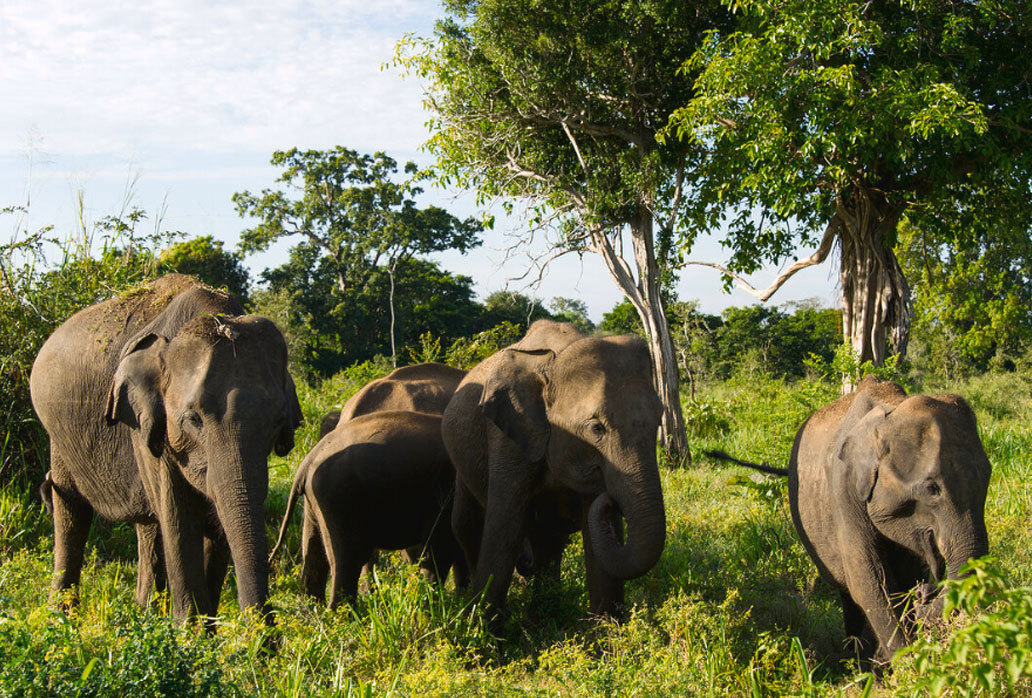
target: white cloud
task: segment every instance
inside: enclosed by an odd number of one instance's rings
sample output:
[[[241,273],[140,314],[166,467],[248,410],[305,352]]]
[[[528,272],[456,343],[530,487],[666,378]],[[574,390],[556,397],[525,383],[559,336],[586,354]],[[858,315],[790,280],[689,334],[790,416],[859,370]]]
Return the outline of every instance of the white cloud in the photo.
[[[342,142],[364,149],[412,149],[424,138],[419,85],[381,67],[391,56],[395,42],[407,31],[429,32],[437,9],[435,2],[402,0],[372,2],[286,1],[259,4],[163,1],[149,3],[84,1],[76,4],[49,0],[0,4],[0,89],[6,105],[0,118],[0,147],[9,154],[24,132],[34,125],[45,135],[49,149],[66,154],[123,153],[134,141],[152,149],[173,148],[204,152],[267,151],[297,144],[323,147]]]

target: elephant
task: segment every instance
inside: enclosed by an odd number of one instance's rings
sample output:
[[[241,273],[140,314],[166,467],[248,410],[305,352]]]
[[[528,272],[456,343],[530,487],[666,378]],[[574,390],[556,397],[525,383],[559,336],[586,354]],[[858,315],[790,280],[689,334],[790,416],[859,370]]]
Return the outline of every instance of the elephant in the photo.
[[[988,542],[984,513],[991,467],[979,437],[973,412],[960,395],[907,395],[900,385],[867,376],[853,392],[814,412],[798,430],[787,471],[767,468],[788,475],[790,506],[796,531],[823,579],[839,590],[847,636],[858,638],[860,659],[884,663],[910,640],[915,618],[941,614],[943,599],[927,579],[957,578],[966,560],[988,554]],[[914,604],[907,613],[908,592],[913,592]]]
[[[556,569],[568,536],[580,529],[584,546],[590,613],[616,615],[622,606],[624,581],[644,574],[655,565],[664,547],[666,526],[656,450],[661,404],[652,383],[652,364],[646,344],[635,336],[586,337],[570,324],[538,319],[522,339],[481,362],[463,379],[443,415],[442,436],[457,473],[452,525],[473,577],[472,592],[480,594],[494,623],[499,621],[515,567],[529,540],[534,566]],[[621,542],[623,519],[627,527],[626,543]]]
[[[341,410],[327,413],[322,419],[320,429],[320,439],[334,429],[341,420],[347,421],[355,417],[382,411],[412,411],[441,415],[459,383],[466,374],[464,370],[436,362],[427,362],[397,368],[386,376],[367,383],[346,402]],[[424,574],[430,579],[435,579],[435,571],[423,556],[421,546],[403,551],[402,556],[409,563],[420,562]],[[378,554],[374,551],[368,563],[363,567],[361,576],[363,580],[370,579]]]
[[[466,376],[466,371],[436,362],[427,362],[397,368],[388,375],[368,383],[351,397],[342,408],[339,419],[346,421],[355,417],[379,411],[398,410],[442,414],[460,382]]]
[[[271,450],[283,456],[291,450],[302,415],[288,367],[285,341],[276,326],[267,318],[245,315],[239,302],[229,294],[209,288],[192,277],[172,273],[115,298],[80,310],[56,329],[40,349],[29,380],[33,405],[50,438],[51,465],[43,493],[52,506],[55,533],[52,593],[75,603],[74,589],[79,583],[87,535],[94,512],[109,520],[136,524],[139,559],[136,601],[145,605],[154,589],[168,583],[174,617],[214,616],[230,557],[236,570],[239,607],[256,609],[268,619],[268,575],[263,505],[268,489],[267,459]]]
[[[305,509],[302,538],[303,586],[308,594],[322,601],[325,597],[326,580],[330,577],[329,607],[355,600],[360,571],[375,549],[423,548],[437,579],[444,580],[460,554],[449,526],[455,475],[441,438],[441,416],[407,411],[381,411],[343,421],[316,445],[297,469],[288,498],[287,507],[270,560],[281,547],[298,498],[305,495]]]

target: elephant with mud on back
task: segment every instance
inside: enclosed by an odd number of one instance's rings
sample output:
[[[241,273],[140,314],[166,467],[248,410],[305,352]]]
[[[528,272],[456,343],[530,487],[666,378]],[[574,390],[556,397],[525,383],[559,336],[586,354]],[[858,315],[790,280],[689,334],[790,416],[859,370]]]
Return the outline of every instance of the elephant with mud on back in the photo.
[[[334,430],[338,424],[364,415],[389,411],[405,411],[438,415],[442,413],[467,371],[436,362],[427,362],[397,368],[387,375],[369,382],[353,395],[338,412],[331,412],[323,416],[320,427],[320,440]],[[306,515],[303,522],[302,542],[303,558],[314,564],[326,558],[315,522]],[[423,554],[422,545],[403,550],[402,557],[409,563],[419,562],[424,575],[433,582],[437,577],[435,568]],[[374,550],[369,562],[363,566],[361,576],[363,583],[370,578],[378,556]],[[456,568],[456,576],[460,584],[464,584],[465,574]]]
[[[524,338],[476,365],[461,383],[443,415],[442,434],[457,473],[452,526],[473,574],[473,591],[481,594],[492,613],[501,612],[516,564],[528,539],[536,566],[556,566],[570,532],[582,531],[590,611],[597,614],[617,614],[622,606],[624,581],[645,574],[658,560],[665,542],[665,516],[656,452],[661,406],[653,386],[651,361],[645,342],[634,336],[586,337],[570,324],[539,320],[530,327]],[[626,541],[620,538],[626,522]]]
[[[886,662],[911,639],[914,618],[941,616],[943,597],[929,582],[958,577],[965,561],[989,553],[984,511],[991,468],[981,442],[972,410],[959,395],[907,395],[899,385],[866,377],[854,392],[811,414],[797,434],[787,471],[765,467],[766,471],[788,474],[790,505],[796,530],[822,578],[839,590],[847,635],[858,639],[860,659]],[[710,453],[752,467],[757,466],[717,453]]]
[[[235,568],[239,606],[267,612],[268,574],[263,506],[268,487],[267,459],[271,450],[283,456],[292,449],[301,414],[292,379],[288,373],[286,345],[280,331],[267,318],[245,315],[239,302],[229,294],[210,289],[191,277],[172,274],[105,302],[83,309],[64,322],[43,345],[34,363],[30,383],[33,405],[51,439],[51,466],[46,487],[53,507],[55,537],[52,591],[57,595],[79,584],[87,535],[94,513],[109,520],[136,523],[139,557],[136,599],[142,605],[167,578],[175,618],[215,614],[230,557]]]

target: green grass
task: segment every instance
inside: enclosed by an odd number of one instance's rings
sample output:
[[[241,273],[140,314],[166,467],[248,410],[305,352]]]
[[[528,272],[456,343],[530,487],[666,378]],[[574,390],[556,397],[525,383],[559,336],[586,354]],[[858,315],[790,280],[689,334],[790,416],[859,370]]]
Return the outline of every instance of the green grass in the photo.
[[[299,516],[293,523],[285,552],[275,563],[270,587],[278,625],[271,631],[238,612],[232,583],[224,588],[217,634],[208,635],[194,623],[178,624],[165,618],[161,601],[146,611],[134,608],[135,545],[131,526],[94,525],[78,608],[67,616],[52,610],[46,598],[52,541],[50,521],[29,489],[0,490],[0,696],[82,695],[239,696],[736,696],[923,695],[934,677],[947,671],[957,686],[968,672],[993,672],[986,650],[963,650],[968,637],[999,633],[1000,647],[1014,649],[1005,635],[1028,593],[1021,588],[1032,581],[1032,543],[1026,522],[1032,517],[1029,483],[1032,401],[1024,379],[989,375],[952,388],[971,399],[994,470],[987,512],[991,547],[998,562],[985,579],[1007,581],[994,595],[984,595],[990,610],[984,617],[974,608],[962,615],[954,635],[932,636],[880,683],[871,683],[845,648],[837,595],[822,583],[794,534],[783,481],[710,462],[700,452],[716,446],[751,459],[785,466],[796,429],[809,412],[837,395],[834,386],[753,378],[701,387],[697,404],[688,406],[694,466],[662,472],[668,519],[667,549],[653,571],[627,585],[628,615],[621,623],[588,618],[579,540],[566,551],[560,581],[514,582],[501,638],[491,636],[476,606],[428,582],[395,555],[388,555],[368,593],[353,607],[328,612],[300,593]],[[319,417],[339,405],[369,377],[356,371],[315,387],[297,386],[307,424],[297,433],[294,453],[271,462],[270,494],[266,507],[270,540],[279,526],[293,471],[316,441]],[[988,694],[1032,696],[1032,688],[1023,674],[1011,688],[999,670]]]

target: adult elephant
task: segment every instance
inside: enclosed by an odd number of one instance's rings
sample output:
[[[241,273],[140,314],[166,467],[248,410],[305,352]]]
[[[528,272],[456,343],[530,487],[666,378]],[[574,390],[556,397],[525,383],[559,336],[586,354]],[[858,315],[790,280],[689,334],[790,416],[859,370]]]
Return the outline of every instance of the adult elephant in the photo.
[[[542,320],[534,323],[523,339],[476,365],[461,383],[443,415],[442,433],[457,474],[452,528],[474,574],[473,592],[481,593],[491,611],[500,611],[526,536],[537,557],[544,552],[557,558],[570,531],[582,530],[591,613],[616,613],[623,601],[623,581],[645,574],[659,558],[665,542],[665,513],[656,457],[656,435],[662,408],[653,387],[651,362],[646,344],[634,336],[586,337],[569,324]],[[626,542],[621,542],[622,514],[627,530]]]
[[[796,436],[788,469],[790,506],[798,535],[823,578],[839,590],[847,635],[858,638],[861,658],[886,662],[910,640],[914,617],[941,614],[943,599],[927,581],[958,577],[964,562],[989,552],[984,512],[991,467],[980,440],[973,412],[961,397],[953,394],[908,396],[898,384],[866,377],[854,392],[811,414]],[[767,472],[787,472],[766,467]],[[908,603],[917,607],[906,612]]]
[[[174,616],[214,615],[230,556],[235,566],[240,607],[266,611],[268,574],[263,506],[268,486],[267,459],[271,449],[282,455],[290,452],[301,413],[287,365],[286,343],[273,322],[245,314],[235,297],[206,287],[191,277],[172,274],[116,298],[81,310],[61,325],[43,345],[34,363],[30,383],[32,402],[51,439],[50,491],[55,527],[53,593],[63,592],[79,582],[87,535],[94,512],[110,520],[137,524],[140,569],[136,599],[145,604],[153,586],[167,575]]]

